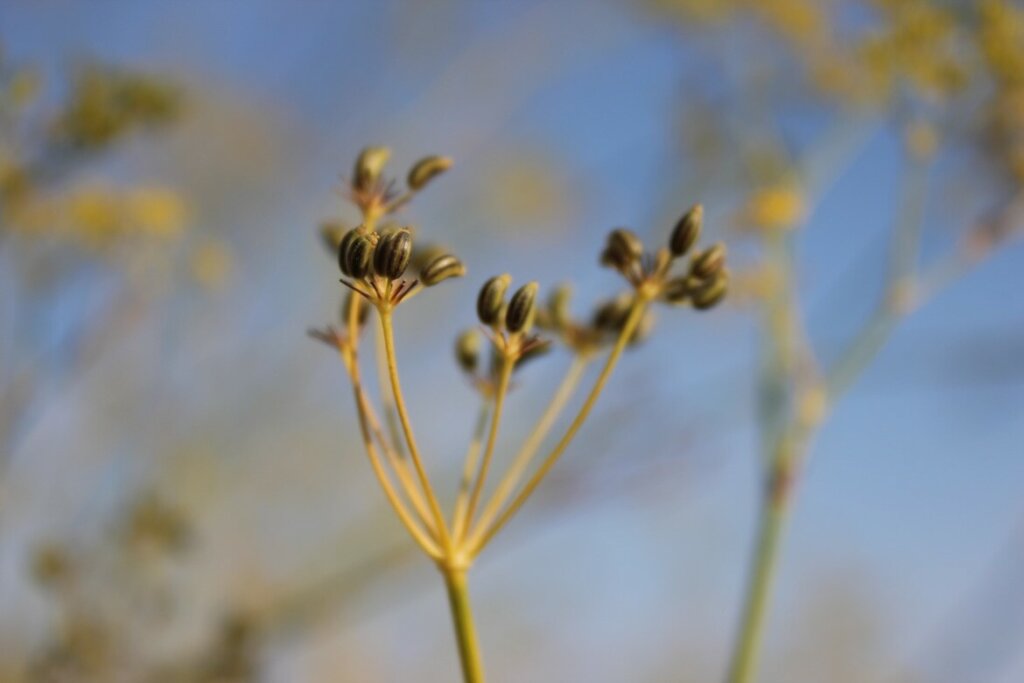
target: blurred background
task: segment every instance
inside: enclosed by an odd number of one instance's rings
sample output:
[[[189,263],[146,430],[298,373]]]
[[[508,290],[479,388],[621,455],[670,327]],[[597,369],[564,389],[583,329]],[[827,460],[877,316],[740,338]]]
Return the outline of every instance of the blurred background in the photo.
[[[764,682],[1011,683],[1024,680],[1024,321],[1021,187],[1024,182],[1024,7],[1008,0],[675,0],[520,2],[40,1],[0,3],[0,681],[453,681],[459,671],[443,588],[387,508],[362,452],[347,378],[337,356],[306,338],[305,329],[335,321],[341,294],[336,265],[318,241],[317,226],[325,218],[357,219],[338,191],[359,149],[370,143],[392,147],[396,174],[426,153],[450,154],[457,163],[403,214],[425,235],[455,248],[470,275],[424,295],[397,315],[398,352],[413,417],[435,478],[453,487],[476,412],[475,396],[452,361],[451,341],[475,319],[473,301],[483,279],[506,270],[518,281],[574,282],[579,312],[620,285],[596,260],[607,230],[626,224],[657,245],[691,202],[705,203],[709,233],[728,243],[737,286],[725,306],[707,314],[663,309],[651,340],[626,356],[587,426],[535,500],[486,553],[470,578],[487,670],[494,681],[720,681],[738,616],[756,513],[762,426],[757,397],[770,335],[764,310],[780,274],[789,273],[807,343],[826,366],[871,324],[864,362],[812,441],[768,623]],[[508,458],[549,395],[569,356],[558,350],[522,371],[497,456]],[[891,289],[890,246],[908,221],[921,229],[911,257],[913,290]],[[783,233],[791,243],[790,261],[775,263],[763,240]]]

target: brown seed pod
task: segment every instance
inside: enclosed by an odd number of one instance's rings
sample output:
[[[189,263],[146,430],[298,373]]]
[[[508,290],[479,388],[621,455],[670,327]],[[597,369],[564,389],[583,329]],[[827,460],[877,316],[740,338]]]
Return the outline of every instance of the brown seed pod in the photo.
[[[447,279],[454,277],[460,277],[465,275],[466,269],[464,265],[456,256],[449,254],[443,254],[432,261],[422,270],[419,278],[422,284],[428,287],[433,286]]]
[[[685,255],[699,239],[703,221],[703,208],[700,204],[696,204],[683,215],[677,223],[670,237],[669,248],[674,257],[679,257]]]
[[[682,304],[686,302],[691,294],[693,281],[689,276],[680,277],[674,278],[666,283],[663,292],[665,300],[669,303],[674,304]]]
[[[355,189],[361,191],[368,191],[376,184],[390,156],[390,150],[385,147],[374,146],[365,148],[360,152],[355,164],[352,181]]]
[[[410,170],[407,179],[407,183],[410,189],[414,191],[418,191],[437,176],[448,170],[453,165],[453,161],[450,157],[434,156],[428,156],[416,162]]]
[[[338,244],[337,253],[339,266],[343,274],[348,275],[352,275],[349,271],[349,252],[353,243],[361,234],[358,229],[352,229],[343,234]]]
[[[728,289],[728,271],[722,270],[703,286],[693,292],[691,296],[691,300],[695,309],[700,310],[707,310],[714,307],[724,299]]]
[[[512,278],[507,274],[491,277],[483,286],[478,296],[477,305],[477,312],[480,320],[484,325],[494,326],[500,321],[506,293]]]
[[[401,229],[382,235],[379,240],[374,255],[373,263],[374,271],[379,275],[391,280],[398,280],[404,273],[410,260],[412,251],[412,239],[408,230]]]
[[[626,267],[640,259],[643,253],[643,245],[637,234],[626,228],[617,228],[610,233],[607,240],[606,246],[601,258],[602,264],[611,266],[621,269]]]
[[[455,348],[455,353],[456,359],[461,369],[468,373],[475,372],[479,364],[480,353],[481,349],[481,340],[480,335],[476,329],[468,329],[459,335],[456,341]]]
[[[347,274],[358,281],[371,274],[374,254],[374,245],[370,237],[366,235],[357,235],[352,241],[347,250]]]
[[[532,325],[535,312],[535,304],[536,296],[539,286],[536,282],[531,282],[518,289],[510,300],[505,317],[506,329],[511,333],[528,332]]]
[[[599,304],[594,313],[591,325],[596,329],[608,332],[615,332],[620,330],[627,319],[632,302],[628,295],[623,295]]]
[[[699,254],[695,257],[690,266],[690,273],[702,280],[709,280],[716,276],[724,267],[726,256],[726,249],[724,244],[720,243],[716,243]]]

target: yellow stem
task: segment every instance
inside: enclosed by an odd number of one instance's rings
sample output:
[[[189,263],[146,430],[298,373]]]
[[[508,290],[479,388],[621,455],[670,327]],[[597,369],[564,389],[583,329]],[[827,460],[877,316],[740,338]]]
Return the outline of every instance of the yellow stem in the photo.
[[[546,437],[572,395],[591,359],[584,355],[575,355],[569,368],[547,407],[518,453],[487,504],[484,508],[476,525],[477,529],[485,529],[493,520],[502,506],[518,485],[542,442]]]
[[[469,557],[475,557],[518,511],[544,478],[570,443],[588,416],[616,364],[642,318],[648,303],[648,299],[638,294],[633,303],[626,322],[595,383],[579,411],[563,436],[528,482],[507,508],[488,529],[478,528],[468,543]]]
[[[471,526],[474,514],[484,487],[490,464],[492,460],[506,396],[514,364],[511,358],[503,357],[501,362],[498,385],[495,397],[495,404],[492,416],[490,431],[480,467],[467,507],[464,526]]]
[[[410,468],[408,460],[402,446],[402,440],[398,418],[394,403],[393,393],[389,384],[385,350],[382,333],[378,330],[376,337],[376,364],[383,411],[388,429],[389,442],[393,448],[384,447],[391,466],[395,471],[410,500],[429,528],[436,534],[437,530],[431,518],[425,498]],[[379,438],[383,440],[384,434],[380,433]]]
[[[360,429],[366,451],[375,474],[388,500],[402,523],[414,539],[427,554],[437,560],[442,554],[441,548],[418,525],[402,502],[385,470],[371,438],[367,415],[368,404],[360,380],[356,355],[352,352],[348,363],[359,419]]]
[[[386,356],[391,386],[399,416],[412,460],[423,490],[431,509],[442,546],[447,551],[451,551],[451,539],[438,501],[424,467],[407,412],[399,379],[394,344],[391,311],[383,306],[378,308],[384,340]]]
[[[404,456],[398,419],[394,404],[393,394],[390,388],[382,333],[378,330],[375,336],[376,360],[378,382],[380,389],[382,409],[388,430],[388,435],[392,441],[397,454]]]
[[[448,593],[463,674],[464,683],[484,683],[485,679],[481,655],[473,619],[465,570],[442,567],[442,573],[444,577]]]
[[[489,408],[489,401],[485,399],[482,403],[471,441],[465,458],[463,471],[455,506],[452,525],[452,534],[454,538],[462,538],[465,528],[467,506],[474,475],[478,466],[480,454],[488,424]]]

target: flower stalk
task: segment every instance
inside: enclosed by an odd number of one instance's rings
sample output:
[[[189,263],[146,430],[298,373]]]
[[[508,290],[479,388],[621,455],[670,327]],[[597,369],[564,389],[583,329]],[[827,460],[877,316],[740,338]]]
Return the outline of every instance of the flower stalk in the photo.
[[[408,191],[399,193],[383,174],[390,154],[385,147],[364,149],[355,166],[349,195],[364,217],[360,227],[330,230],[330,244],[335,244],[343,283],[350,291],[343,322],[347,333],[319,332],[313,335],[338,348],[352,384],[363,443],[374,473],[397,517],[423,552],[435,563],[445,580],[464,680],[468,683],[484,683],[484,668],[471,610],[467,573],[481,552],[525,505],[573,441],[591,413],[626,348],[640,342],[650,328],[649,306],[656,301],[703,310],[716,306],[726,291],[725,248],[716,245],[691,257],[686,275],[672,277],[670,270],[695,245],[701,229],[701,210],[696,206],[677,224],[668,245],[649,254],[633,231],[620,227],[610,234],[601,261],[618,271],[630,289],[612,300],[599,304],[590,322],[582,323],[570,319],[566,289],[557,290],[546,310],[537,304],[538,283],[526,283],[510,294],[511,276],[504,274],[488,279],[478,294],[476,312],[489,345],[490,363],[481,363],[480,333],[463,333],[456,344],[456,360],[481,396],[481,410],[462,468],[462,477],[449,523],[429,475],[406,404],[397,361],[393,312],[420,292],[466,273],[458,257],[444,252],[415,258],[412,229],[383,221],[406,205],[413,195],[451,166],[451,159],[431,156],[417,163],[407,177]],[[498,438],[514,375],[526,362],[547,352],[553,343],[534,331],[535,327],[554,334],[574,356],[567,374],[488,498],[486,485],[495,466]],[[383,429],[361,383],[358,350],[367,312],[376,314],[380,329],[375,346],[383,410],[389,433]],[[575,391],[588,365],[603,352],[608,355],[585,400],[557,443],[527,478],[536,453]],[[418,277],[406,276],[410,266],[419,270]]]

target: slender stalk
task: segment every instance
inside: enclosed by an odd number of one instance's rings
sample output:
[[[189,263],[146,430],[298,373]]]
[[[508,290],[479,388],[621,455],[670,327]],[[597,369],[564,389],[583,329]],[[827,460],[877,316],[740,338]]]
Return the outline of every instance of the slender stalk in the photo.
[[[382,408],[388,432],[389,442],[393,448],[385,448],[390,463],[403,487],[413,506],[424,519],[428,527],[436,534],[437,530],[423,494],[410,469],[408,459],[402,447],[401,433],[394,401],[394,396],[390,386],[382,332],[378,330],[375,341],[375,353]],[[380,437],[385,437],[381,432]]]
[[[400,457],[404,456],[401,437],[400,426],[393,398],[388,379],[388,372],[382,332],[378,330],[375,338],[377,374],[381,397],[382,409],[389,436],[393,443],[396,454]]]
[[[448,594],[463,675],[465,683],[484,683],[485,679],[482,660],[475,629],[465,571],[460,569],[442,568]]]
[[[402,523],[413,538],[429,556],[436,558],[441,557],[441,550],[433,539],[420,528],[402,502],[385,470],[373,444],[367,417],[367,400],[361,384],[356,356],[353,351],[348,361],[350,375],[359,418],[360,430],[364,445],[373,470],[389,502]]]
[[[425,502],[410,473],[406,461],[394,450],[400,447],[400,439],[393,434],[394,443],[389,445],[386,440],[370,404],[360,386],[362,397],[361,407],[368,422],[368,426],[376,436],[406,495],[409,499],[418,516],[434,538],[438,537],[438,531],[427,510]],[[358,352],[360,307],[368,305],[360,296],[353,294],[355,298],[350,308],[347,322],[348,332],[348,352],[342,351],[342,358],[354,382],[359,382],[357,362]],[[385,355],[378,350],[377,356],[379,361]],[[385,392],[385,383],[381,384],[381,393]]]
[[[589,356],[575,355],[569,368],[551,400],[500,482],[495,492],[484,508],[477,523],[478,528],[486,528],[494,519],[501,507],[518,485],[539,447],[548,434],[551,428],[572,395],[590,361]]]
[[[488,439],[479,470],[469,500],[465,516],[465,526],[471,526],[474,514],[484,487],[490,464],[492,460],[505,400],[513,368],[513,362],[508,358],[503,358],[501,362],[498,385],[495,397],[495,404]]]
[[[463,470],[453,515],[452,530],[453,538],[462,538],[465,530],[467,508],[474,475],[477,470],[481,448],[486,434],[490,409],[489,401],[483,400],[481,407],[474,429],[473,435],[465,457]]]
[[[384,340],[386,356],[391,385],[396,405],[411,457],[424,493],[430,506],[442,545],[446,550],[450,550],[451,540],[440,506],[424,467],[407,412],[398,374],[392,327],[391,311],[380,307],[379,314]]]
[[[568,446],[588,416],[626,346],[636,329],[647,307],[648,299],[637,295],[621,332],[601,371],[584,403],[562,437],[521,491],[489,528],[478,527],[468,544],[470,557],[475,557],[519,510],[551,469]]]
[[[728,683],[754,683],[761,650],[767,613],[770,603],[782,540],[786,527],[791,497],[790,472],[779,469],[775,477],[776,482],[770,485],[761,506],[756,549],[752,559],[742,617],[727,679]]]

